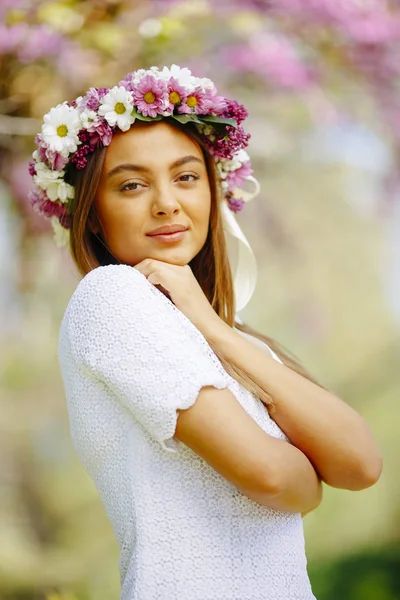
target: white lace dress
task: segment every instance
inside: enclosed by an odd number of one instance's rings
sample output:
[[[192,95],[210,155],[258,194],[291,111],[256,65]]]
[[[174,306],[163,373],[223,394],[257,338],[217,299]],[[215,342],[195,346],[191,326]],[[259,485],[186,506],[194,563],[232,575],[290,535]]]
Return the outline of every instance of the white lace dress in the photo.
[[[274,511],[249,499],[190,449],[173,437],[177,419],[177,408],[185,409],[193,405],[202,386],[228,387],[246,411],[268,434],[281,439],[287,439],[261,402],[228,375],[200,332],[182,312],[134,268],[122,264],[96,268],[82,279],[68,304],[60,329],[59,360],[67,401],[72,439],[79,457],[96,486],[120,546],[121,600],[314,600],[307,572],[302,521],[300,514]]]

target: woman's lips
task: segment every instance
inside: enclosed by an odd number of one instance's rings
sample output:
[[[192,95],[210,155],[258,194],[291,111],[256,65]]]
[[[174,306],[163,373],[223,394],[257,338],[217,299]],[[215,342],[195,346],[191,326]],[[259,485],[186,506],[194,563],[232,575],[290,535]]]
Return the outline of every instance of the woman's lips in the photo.
[[[166,243],[173,243],[182,240],[185,235],[187,231],[188,230],[183,230],[185,231],[180,231],[172,233],[166,234],[162,234],[152,235],[148,236],[155,240]]]

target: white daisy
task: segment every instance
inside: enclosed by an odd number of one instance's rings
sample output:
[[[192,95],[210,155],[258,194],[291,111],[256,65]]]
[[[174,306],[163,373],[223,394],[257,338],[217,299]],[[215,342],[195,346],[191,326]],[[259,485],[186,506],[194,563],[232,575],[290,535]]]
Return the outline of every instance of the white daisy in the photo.
[[[44,163],[40,162],[35,164],[36,173],[33,177],[35,184],[43,190],[47,191],[49,187],[57,183],[61,182],[65,173],[64,171],[50,170]]]
[[[79,114],[81,124],[81,128],[86,129],[88,129],[94,124],[98,121],[98,116],[96,112],[92,110],[86,109],[85,109]]]
[[[63,227],[60,223],[58,217],[51,217],[51,224],[54,232],[54,236],[53,238],[55,242],[58,247],[68,246],[69,242],[70,234],[69,230]]]
[[[135,117],[131,115],[133,107],[131,92],[127,91],[123,86],[114,86],[101,100],[101,104],[97,112],[101,115],[104,116],[110,126],[112,127],[116,125],[123,131],[127,131],[134,122],[135,121]]]
[[[248,153],[243,149],[242,149],[235,153],[234,158],[238,161],[243,164],[243,163],[250,162],[250,157]]]
[[[63,171],[50,170],[44,163],[36,163],[36,175],[34,175],[33,179],[36,185],[41,189],[45,191],[49,199],[53,202],[59,200],[63,203],[67,203],[69,199],[73,199],[74,195],[74,187],[67,183],[63,179],[65,172]]]
[[[208,78],[197,78],[197,85],[199,85],[203,91],[212,90],[216,87],[215,86],[213,82]]]
[[[173,64],[170,69],[168,67],[164,67],[159,73],[159,77],[167,81],[172,77],[176,79],[181,86],[185,88],[189,92],[194,90],[197,86],[197,78],[192,75],[190,70],[186,67],[182,68],[175,64]]]
[[[69,200],[74,198],[74,187],[66,182],[62,181],[58,186],[57,195],[58,199],[63,203],[67,203],[68,201]]]
[[[136,85],[139,83],[143,76],[144,77],[147,73],[148,72],[144,69],[139,69],[133,73],[135,73],[135,75],[130,82]]]
[[[44,117],[44,123],[42,126],[41,135],[42,139],[47,145],[51,151],[57,152],[66,157],[77,150],[77,146],[80,142],[78,136],[80,125],[79,115],[77,109],[64,103],[60,104],[56,107],[51,109]]]

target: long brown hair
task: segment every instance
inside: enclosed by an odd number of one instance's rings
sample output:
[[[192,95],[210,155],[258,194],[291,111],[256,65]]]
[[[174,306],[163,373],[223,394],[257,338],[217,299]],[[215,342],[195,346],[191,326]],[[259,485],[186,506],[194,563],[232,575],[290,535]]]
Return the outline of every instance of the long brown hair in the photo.
[[[202,289],[215,311],[227,324],[253,336],[264,342],[275,352],[285,365],[315,383],[320,384],[311,376],[291,353],[274,339],[261,333],[246,325],[235,322],[235,304],[234,289],[231,268],[229,261],[220,207],[221,191],[214,161],[194,127],[188,124],[183,125],[169,119],[170,124],[183,132],[200,145],[205,159],[211,193],[211,207],[209,228],[205,243],[200,251],[189,264]],[[96,215],[94,208],[94,202],[107,148],[103,147],[95,151],[88,159],[86,169],[79,171],[71,165],[68,177],[75,187],[75,195],[73,207],[70,241],[70,249],[75,263],[81,274],[85,275],[96,267],[120,263],[108,249],[104,241],[95,232]],[[218,357],[226,371],[248,390],[262,401],[269,409],[273,408],[274,398],[242,369],[228,360],[214,345],[210,343],[213,350]]]

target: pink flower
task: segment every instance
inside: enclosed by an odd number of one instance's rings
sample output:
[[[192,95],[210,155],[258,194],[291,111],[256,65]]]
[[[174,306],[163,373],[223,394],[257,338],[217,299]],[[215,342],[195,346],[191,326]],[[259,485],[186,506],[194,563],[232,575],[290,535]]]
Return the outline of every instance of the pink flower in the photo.
[[[171,77],[167,83],[168,89],[168,97],[169,103],[167,109],[169,111],[172,113],[176,107],[185,102],[187,98],[187,93],[184,87],[181,86],[175,77]]]
[[[232,191],[236,188],[240,188],[243,184],[245,179],[253,173],[253,169],[251,167],[250,162],[244,162],[240,168],[229,172],[226,179],[229,185],[229,189]]]
[[[227,99],[222,96],[218,96],[215,88],[210,90],[206,90],[205,94],[207,98],[210,102],[210,112],[216,115],[220,115],[226,110],[228,106]]]
[[[198,86],[193,92],[190,92],[183,104],[179,106],[178,113],[183,114],[192,114],[194,113],[199,115],[204,114],[209,114],[213,104],[211,99],[210,94],[204,91]]]
[[[92,148],[104,146],[108,146],[110,144],[113,134],[113,130],[104,118],[99,117],[97,121],[93,122],[90,126],[85,132],[85,139],[82,139],[83,142],[89,143]]]
[[[63,157],[60,153],[50,150],[43,142],[42,144],[40,139],[37,151],[38,151],[38,155],[41,162],[45,162],[53,170],[62,170],[69,161],[69,157]]]
[[[149,116],[153,118],[165,111],[169,104],[168,89],[165,81],[156,79],[151,75],[145,75],[132,91],[133,99],[139,113],[140,113],[144,116]]]
[[[60,218],[66,211],[65,207],[59,203],[49,200],[45,192],[37,187],[29,191],[28,196],[29,201],[31,204],[34,211],[39,214],[47,218],[56,217]]]

